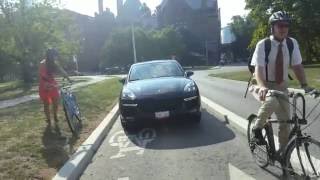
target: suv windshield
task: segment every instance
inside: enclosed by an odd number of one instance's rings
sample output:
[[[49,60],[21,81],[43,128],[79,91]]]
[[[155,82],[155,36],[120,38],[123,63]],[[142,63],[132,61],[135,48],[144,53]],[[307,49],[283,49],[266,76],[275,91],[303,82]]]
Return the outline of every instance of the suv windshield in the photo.
[[[131,71],[129,81],[141,80],[146,79],[156,78],[163,77],[169,77],[184,76],[184,73],[177,63],[173,62],[156,62],[158,63],[154,63],[138,64],[133,66]]]

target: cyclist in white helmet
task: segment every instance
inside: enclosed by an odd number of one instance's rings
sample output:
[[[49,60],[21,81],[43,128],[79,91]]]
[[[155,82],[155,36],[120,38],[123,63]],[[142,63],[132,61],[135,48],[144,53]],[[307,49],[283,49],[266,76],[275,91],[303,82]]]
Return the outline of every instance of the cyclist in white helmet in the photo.
[[[283,11],[279,11],[272,14],[269,19],[269,23],[271,27],[271,31],[272,35],[268,38],[262,40],[257,43],[252,59],[251,64],[255,66],[255,77],[259,88],[258,93],[259,98],[262,104],[258,112],[258,118],[253,128],[254,136],[254,140],[259,144],[263,144],[263,138],[261,130],[264,126],[268,117],[275,113],[279,121],[285,121],[290,119],[290,107],[288,101],[288,95],[282,98],[270,97],[266,97],[267,91],[271,89],[282,91],[286,94],[288,94],[288,70],[290,66],[293,70],[296,77],[300,83],[301,87],[307,91],[312,90],[308,86],[305,75],[298,43],[294,38],[288,37],[288,33],[291,19],[287,12]],[[289,125],[286,123],[279,123],[279,132],[278,132],[280,152],[286,145],[288,141]],[[267,57],[266,54],[266,49],[270,48]]]

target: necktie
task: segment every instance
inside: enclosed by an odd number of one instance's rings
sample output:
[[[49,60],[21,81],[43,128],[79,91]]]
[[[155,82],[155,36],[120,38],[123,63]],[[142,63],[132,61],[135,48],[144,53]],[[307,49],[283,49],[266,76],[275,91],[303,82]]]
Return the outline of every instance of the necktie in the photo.
[[[282,47],[282,43],[280,43],[278,47],[278,52],[276,58],[276,66],[275,71],[276,69],[275,79],[277,84],[281,84],[283,80],[283,56]]]

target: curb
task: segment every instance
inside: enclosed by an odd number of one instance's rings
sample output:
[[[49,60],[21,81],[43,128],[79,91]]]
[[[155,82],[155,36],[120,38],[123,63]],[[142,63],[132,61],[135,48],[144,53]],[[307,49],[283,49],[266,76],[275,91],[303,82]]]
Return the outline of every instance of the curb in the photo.
[[[77,150],[69,159],[53,178],[53,180],[62,180],[69,179],[67,180],[79,179],[80,176],[91,161],[93,156],[112,127],[117,118],[119,114],[119,108],[118,104],[116,104],[109,113],[99,125],[91,134],[86,140],[87,141],[83,142]]]

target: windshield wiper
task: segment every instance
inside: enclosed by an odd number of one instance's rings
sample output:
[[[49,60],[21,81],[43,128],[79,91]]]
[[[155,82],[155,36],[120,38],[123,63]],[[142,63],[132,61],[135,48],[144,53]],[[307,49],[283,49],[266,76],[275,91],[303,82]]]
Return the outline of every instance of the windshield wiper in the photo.
[[[130,79],[130,81],[137,81],[142,79]]]
[[[162,76],[152,77],[155,78],[168,77],[181,77],[181,75],[166,75]]]

